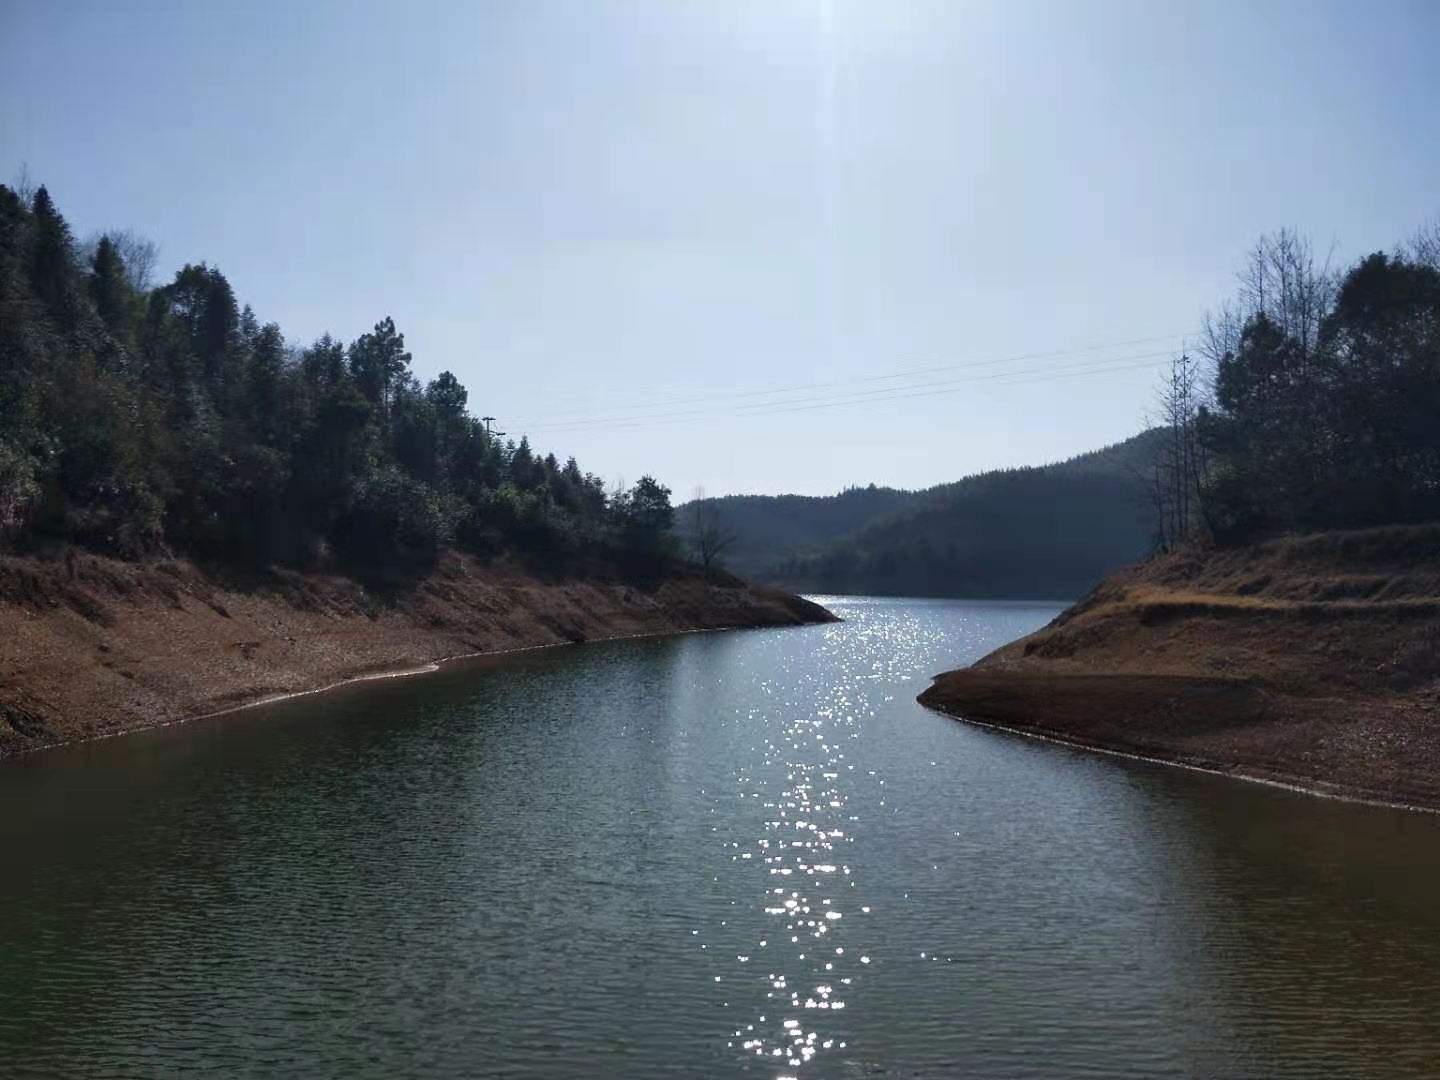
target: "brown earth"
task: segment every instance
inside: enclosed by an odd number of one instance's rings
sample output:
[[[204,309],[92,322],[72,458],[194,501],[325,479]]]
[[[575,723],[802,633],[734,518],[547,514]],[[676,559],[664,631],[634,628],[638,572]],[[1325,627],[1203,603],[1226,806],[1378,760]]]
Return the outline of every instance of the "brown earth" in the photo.
[[[942,674],[920,697],[921,703],[967,719],[1083,745],[1297,786],[1318,793],[1440,809],[1440,526],[1414,526],[1292,537],[1244,548],[1188,550],[1157,557],[1115,574],[1040,631],[994,652],[968,669]]]
[[[696,571],[683,571],[648,589],[616,581],[541,582],[515,565],[484,565],[450,552],[429,577],[380,596],[348,578],[272,571],[246,579],[216,577],[186,562],[128,563],[83,554],[66,562],[11,557],[0,559],[0,756],[182,720],[381,673],[424,669],[446,658],[544,645],[702,629],[783,626],[834,620],[829,611],[791,594],[724,575],[713,585]]]

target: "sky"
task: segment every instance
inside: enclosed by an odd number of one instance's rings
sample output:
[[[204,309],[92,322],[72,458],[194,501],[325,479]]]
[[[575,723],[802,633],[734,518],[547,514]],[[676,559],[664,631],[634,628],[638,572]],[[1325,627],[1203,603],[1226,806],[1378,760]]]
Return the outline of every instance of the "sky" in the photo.
[[[653,474],[677,493],[827,493],[860,483],[923,487],[988,468],[1050,461],[1120,440],[1143,428],[1161,366],[1230,292],[1242,255],[1262,233],[1292,225],[1341,263],[1404,239],[1440,213],[1440,6],[1432,3],[966,3],[959,0],[612,0],[114,2],[0,0],[0,178],[43,181],[78,235],[129,226],[156,241],[165,278],[188,260],[219,265],[243,301],[300,347],[327,331],[349,341],[389,314],[405,335],[421,380],[450,369],[469,388],[471,411],[614,482]]]

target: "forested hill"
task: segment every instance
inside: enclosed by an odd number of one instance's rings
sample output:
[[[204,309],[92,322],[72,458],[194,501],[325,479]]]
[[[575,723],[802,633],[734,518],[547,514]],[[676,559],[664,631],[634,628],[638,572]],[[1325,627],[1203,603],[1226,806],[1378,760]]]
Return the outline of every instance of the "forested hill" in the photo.
[[[814,548],[848,534],[881,517],[911,505],[921,493],[872,485],[851,488],[832,496],[776,495],[736,495],[700,501],[707,507],[713,507],[723,528],[734,535],[734,544],[723,553],[726,565],[742,575],[755,575],[771,569],[780,556]],[[677,513],[678,529],[687,537],[694,532],[695,501],[684,504]]]
[[[181,554],[225,564],[336,566],[363,577],[424,574],[447,545],[486,555],[513,549],[544,570],[617,563],[648,572],[672,559],[670,492],[648,477],[627,491],[607,494],[599,477],[531,450],[528,441],[500,442],[468,410],[468,391],[447,371],[425,385],[413,375],[404,336],[388,316],[347,345],[329,336],[298,346],[240,302],[220,268],[188,263],[168,283],[153,284],[154,246],[125,232],[79,244],[45,187],[19,192],[0,186],[0,550],[57,551],[73,546],[127,558]]]
[[[886,488],[854,488],[832,497],[742,496],[713,500],[718,513],[737,538],[726,558],[737,572],[804,591],[892,595],[1062,598],[1082,594],[1104,573],[1148,553],[1155,528],[1146,489],[1162,434],[1154,429],[1114,445],[1053,465],[986,472],[915,493]],[[693,503],[678,512],[682,530],[693,518]]]

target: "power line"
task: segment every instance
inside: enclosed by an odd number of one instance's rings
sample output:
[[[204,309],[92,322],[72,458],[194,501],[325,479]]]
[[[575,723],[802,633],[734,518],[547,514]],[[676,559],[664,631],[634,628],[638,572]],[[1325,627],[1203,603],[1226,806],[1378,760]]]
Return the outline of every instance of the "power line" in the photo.
[[[1078,354],[1166,340],[1182,339],[1192,332],[1121,340],[1072,348],[1032,352],[992,359],[917,367],[879,375],[720,394],[712,393],[626,404],[628,410],[644,410],[703,402],[738,401],[751,398],[909,378],[927,374]],[[572,423],[596,421],[598,417],[591,413],[574,416],[547,414],[509,418],[512,424],[528,424],[534,430]]]
[[[920,396],[917,391],[932,393],[944,392],[947,387],[1028,375],[1047,375],[1059,371],[1145,359],[1150,363],[1135,366],[1152,366],[1159,358],[1171,356],[1171,350],[1165,350],[1099,359],[1087,359],[1066,364],[997,372],[984,375],[942,380],[785,401],[740,404],[722,412],[727,416],[768,415],[781,412],[804,411],[809,408],[852,403],[864,403],[888,400],[897,395],[907,397]],[[703,408],[666,413],[603,417],[557,423],[532,425],[529,430],[558,432],[587,430],[598,427],[633,426],[640,423],[694,419],[715,414],[715,409]]]
[[[942,396],[965,391],[969,384],[999,379],[1012,380],[996,384],[1002,387],[1038,384],[1072,378],[1091,377],[1155,367],[1166,361],[1151,358],[1142,362],[1049,374],[1036,378],[1024,378],[1029,372],[1003,372],[961,380],[946,381],[946,389],[917,389],[913,387],[888,388],[884,397],[860,399],[822,401],[814,404],[796,405],[776,403],[761,411],[752,406],[749,411],[703,412],[666,418],[642,417],[601,425],[609,430],[636,429],[713,421],[729,421],[738,418],[767,416],[859,405],[869,406],[913,398]],[[590,428],[571,428],[560,431],[562,435],[568,432],[582,433]],[[1115,360],[1088,362],[1114,365]],[[967,385],[955,386],[951,383],[963,383]]]

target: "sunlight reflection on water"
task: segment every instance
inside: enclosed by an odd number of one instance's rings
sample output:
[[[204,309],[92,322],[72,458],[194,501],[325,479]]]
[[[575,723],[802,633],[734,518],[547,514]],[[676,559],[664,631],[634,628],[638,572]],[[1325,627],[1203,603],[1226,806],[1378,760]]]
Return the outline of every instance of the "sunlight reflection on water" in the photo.
[[[471,1077],[926,1077],[1439,1075],[1440,820],[1329,803],[1184,772],[1102,758],[978,729],[922,709],[913,700],[934,673],[970,661],[1049,620],[1056,605],[839,598],[825,601],[847,621],[827,626],[588,645],[81,747],[0,767],[0,1072],[38,1076]]]
[[[864,922],[875,910],[866,900],[865,883],[845,858],[856,832],[866,828],[866,810],[854,796],[863,786],[876,809],[884,807],[885,777],[874,769],[855,770],[855,744],[864,737],[864,721],[933,662],[948,636],[945,626],[899,609],[892,602],[820,597],[843,613],[846,623],[826,628],[817,649],[826,658],[822,669],[782,661],[780,677],[760,681],[766,707],[747,710],[744,721],[760,735],[756,756],[736,766],[734,797],[761,812],[714,828],[737,870],[730,889],[767,916],[736,958],[728,1006],[745,1001],[748,1013],[727,1044],[760,1058],[781,1059],[789,1069],[815,1063],[826,1051],[847,1049],[846,1028],[831,1021],[863,987],[862,970],[881,957]]]

